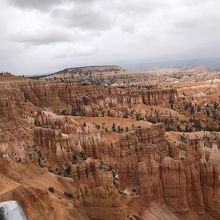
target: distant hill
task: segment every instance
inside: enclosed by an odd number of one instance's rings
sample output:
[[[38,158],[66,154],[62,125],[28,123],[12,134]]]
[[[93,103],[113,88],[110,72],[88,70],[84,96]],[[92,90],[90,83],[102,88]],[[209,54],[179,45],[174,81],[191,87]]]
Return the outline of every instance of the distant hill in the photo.
[[[4,72],[0,73],[0,81],[11,81],[18,80],[22,80],[27,79],[25,77],[21,76],[16,76],[11,73],[7,72]]]
[[[51,78],[55,77],[60,78],[81,78],[85,79],[86,78],[90,78],[100,74],[116,74],[124,71],[126,71],[119,66],[115,65],[108,65],[106,66],[91,66],[81,67],[69,68],[53,73],[46,76],[40,78]]]
[[[159,79],[158,77],[163,81],[169,82],[182,79],[183,80],[209,80],[218,77],[218,73],[214,70],[209,69],[205,66],[201,65],[188,68],[188,67],[163,68],[159,69],[154,69],[143,71],[129,71],[125,70],[119,66],[115,65],[110,65],[106,66],[91,66],[71,68],[67,68],[63,70],[48,75],[32,77],[31,78],[35,79],[39,79],[45,81],[55,81],[62,82],[69,81],[82,84],[80,85],[111,85],[116,86],[133,85],[144,85],[146,82]]]

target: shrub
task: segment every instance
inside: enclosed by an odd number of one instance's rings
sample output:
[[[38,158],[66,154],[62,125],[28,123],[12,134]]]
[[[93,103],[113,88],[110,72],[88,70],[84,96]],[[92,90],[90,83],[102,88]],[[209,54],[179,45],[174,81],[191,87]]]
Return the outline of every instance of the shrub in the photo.
[[[71,166],[69,164],[65,170],[65,172],[67,176],[71,176]]]
[[[48,171],[52,173],[53,171],[51,167],[48,167]]]
[[[54,193],[54,191],[55,191],[53,187],[49,187],[48,190],[49,192]]]
[[[64,195],[69,198],[73,198],[73,193],[68,192],[64,192]]]

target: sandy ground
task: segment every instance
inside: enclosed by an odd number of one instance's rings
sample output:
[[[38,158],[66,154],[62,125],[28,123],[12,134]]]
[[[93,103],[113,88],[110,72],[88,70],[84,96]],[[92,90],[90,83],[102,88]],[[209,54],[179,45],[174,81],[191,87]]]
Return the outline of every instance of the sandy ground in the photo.
[[[115,127],[119,126],[125,129],[127,127],[131,128],[133,124],[136,127],[140,126],[143,128],[148,128],[152,125],[150,122],[142,121],[138,121],[134,119],[125,118],[107,117],[86,117],[76,116],[75,115],[74,120],[81,124],[85,123],[96,124],[104,127],[110,130],[112,129],[113,123],[117,126]]]
[[[87,219],[87,217],[75,207],[73,205],[73,199],[69,199],[65,197],[64,192],[69,192],[75,194],[75,188],[73,185],[73,179],[66,177],[61,177],[54,174],[48,172],[46,168],[40,168],[33,165],[26,165],[18,164],[4,160],[5,159],[0,159],[0,178],[1,182],[0,187],[0,200],[3,201],[10,199],[14,199],[19,201],[24,209],[28,219],[35,220],[39,219],[39,213],[42,220],[50,219],[54,219],[58,220],[63,219],[71,219],[76,220]],[[48,187],[54,187],[54,193],[48,191]],[[41,213],[49,213],[52,215],[46,217]]]

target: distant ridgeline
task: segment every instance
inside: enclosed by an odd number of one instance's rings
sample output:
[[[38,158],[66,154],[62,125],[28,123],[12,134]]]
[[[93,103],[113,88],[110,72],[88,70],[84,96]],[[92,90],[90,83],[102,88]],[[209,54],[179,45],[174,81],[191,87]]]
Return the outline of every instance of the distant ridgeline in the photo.
[[[35,79],[51,80],[64,79],[75,80],[73,81],[81,82],[87,80],[91,83],[98,83],[98,82],[97,78],[101,79],[100,78],[108,76],[115,76],[121,73],[125,72],[125,70],[118,66],[114,65],[110,65],[106,66],[89,66],[83,67],[67,68],[65,69],[51,74],[41,75],[30,76],[30,78]]]
[[[0,75],[13,75],[9,72],[0,72]]]

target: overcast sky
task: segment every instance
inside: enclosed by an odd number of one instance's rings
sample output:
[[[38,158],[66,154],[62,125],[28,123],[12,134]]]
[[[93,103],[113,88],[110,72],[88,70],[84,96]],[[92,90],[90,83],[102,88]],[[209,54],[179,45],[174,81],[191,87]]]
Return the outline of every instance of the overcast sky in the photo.
[[[17,74],[46,73],[53,72],[68,67],[88,65],[119,64],[134,64],[140,62],[164,62],[164,60],[193,59],[219,58],[220,44],[220,0],[114,0],[0,0],[0,42],[0,71],[9,71]]]

